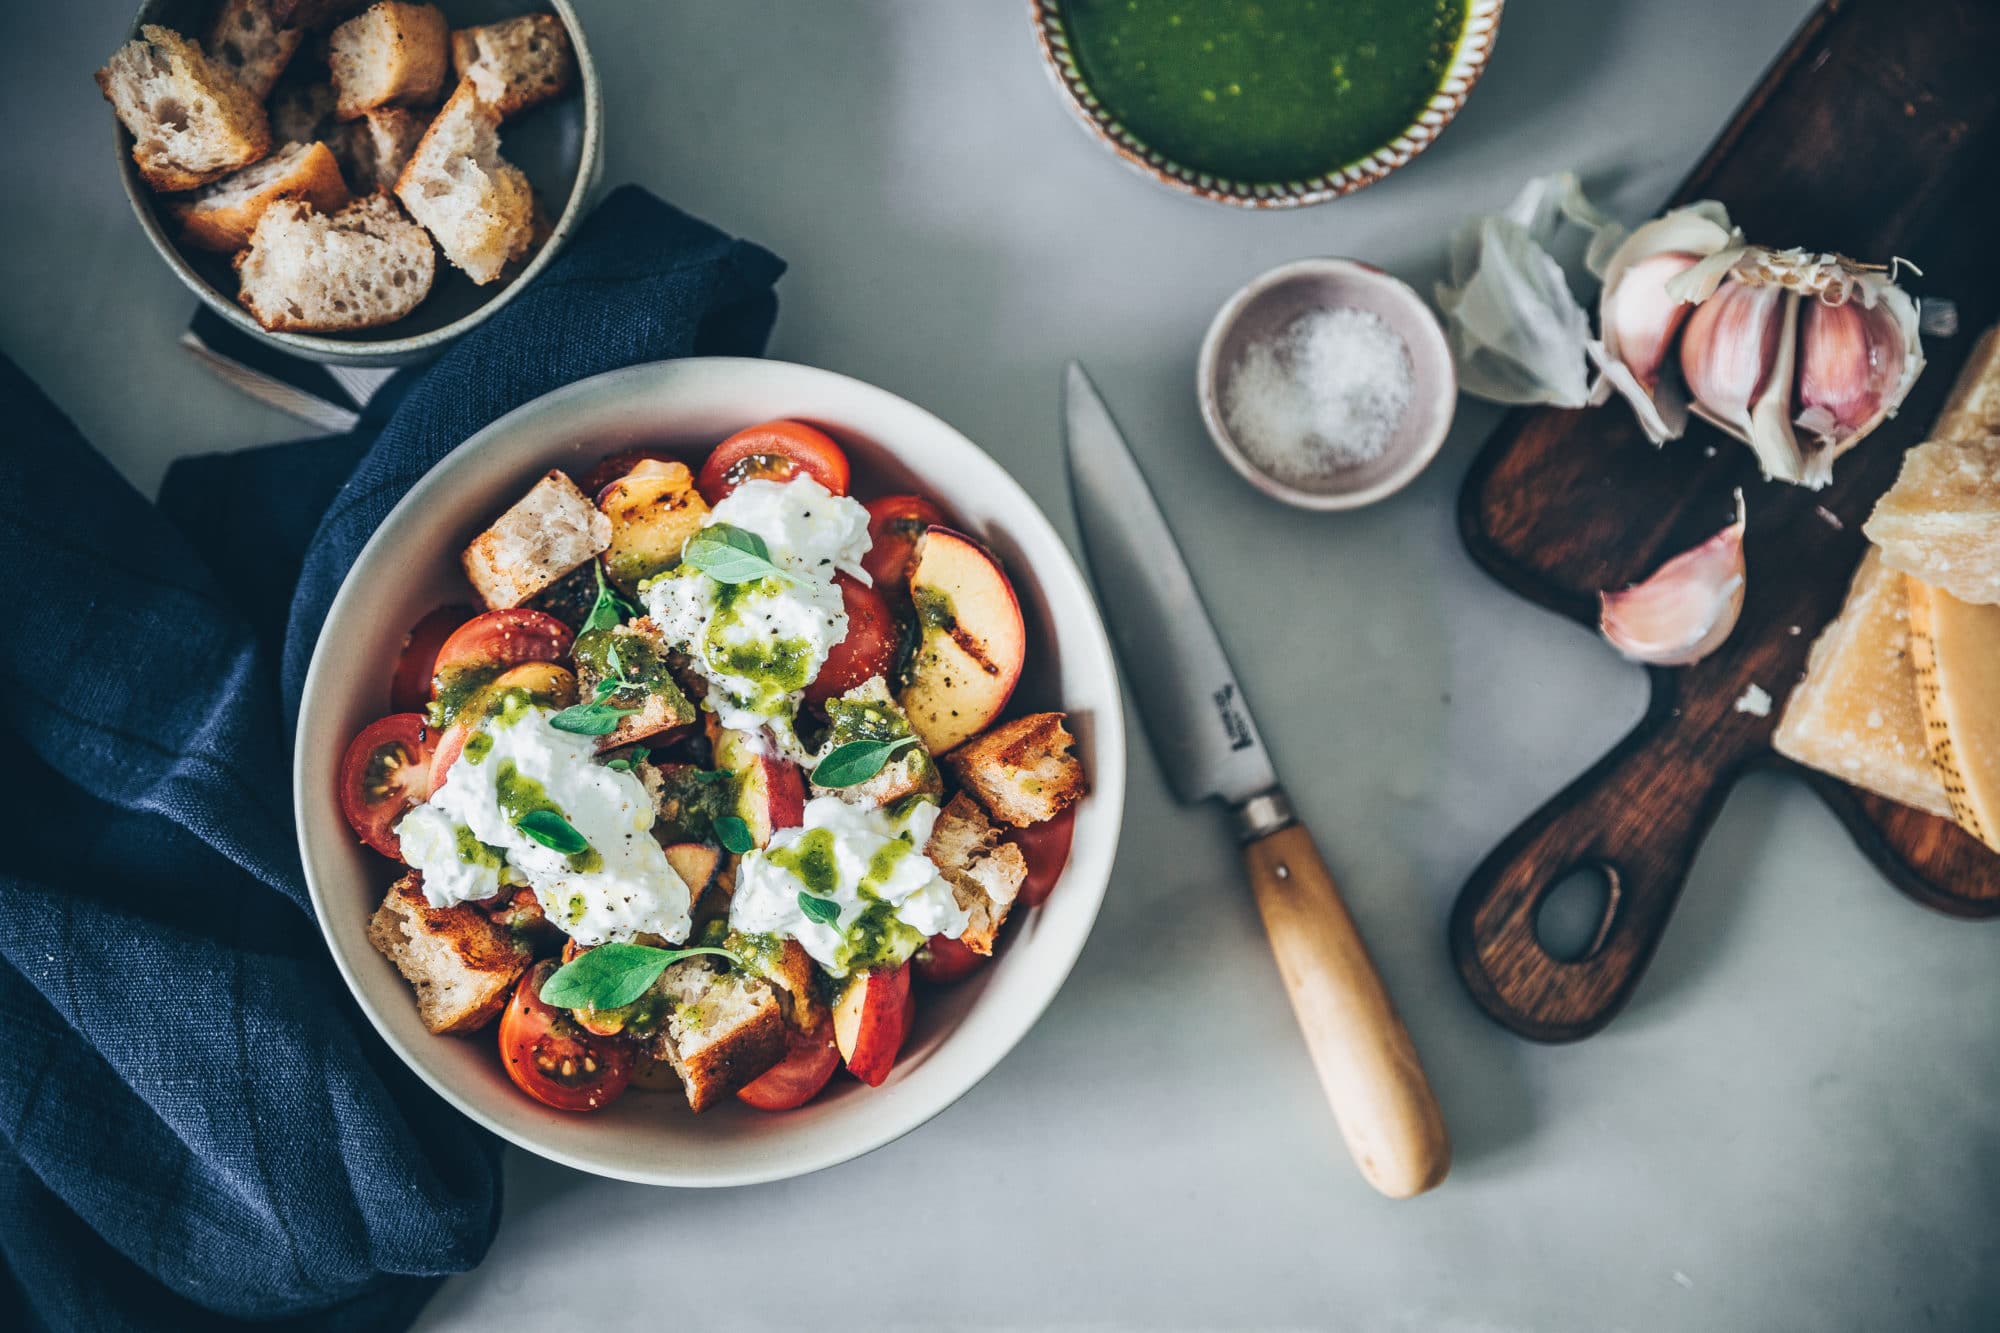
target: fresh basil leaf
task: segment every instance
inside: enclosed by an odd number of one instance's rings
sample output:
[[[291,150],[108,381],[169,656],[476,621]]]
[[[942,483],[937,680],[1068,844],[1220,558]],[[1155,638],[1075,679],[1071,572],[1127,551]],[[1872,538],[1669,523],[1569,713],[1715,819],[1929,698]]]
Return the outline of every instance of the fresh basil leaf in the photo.
[[[754,582],[769,577],[791,580],[791,575],[772,561],[767,544],[757,534],[726,524],[716,524],[704,528],[688,540],[683,551],[683,562],[701,571],[719,583],[735,585]]]
[[[695,781],[705,784],[710,784],[732,780],[736,775],[728,769],[708,770],[694,769],[690,775]]]
[[[605,767],[613,771],[629,773],[634,771],[632,760],[621,756],[610,759],[605,762]]]
[[[724,815],[715,818],[711,823],[718,840],[725,850],[738,855],[750,852],[754,847],[754,842],[746,821],[739,817],[731,815]]]
[[[802,890],[798,896],[798,903],[801,910],[806,916],[817,923],[830,925],[836,922],[840,914],[840,905],[832,900],[815,896]]]
[[[603,736],[615,731],[622,718],[643,711],[638,709],[620,709],[601,702],[574,705],[559,712],[549,719],[549,724],[554,728],[574,734],[588,736]]]
[[[583,626],[583,632],[609,629],[617,625],[624,617],[635,614],[635,609],[618,594],[606,580],[601,562],[594,562],[597,590],[597,596]]]
[[[595,684],[592,703],[601,704],[613,694],[619,690],[623,682],[616,677],[603,679]]]
[[[606,644],[606,660],[614,676],[620,681],[624,680],[626,673],[617,651],[615,643]]]
[[[515,827],[535,842],[565,855],[573,855],[589,849],[589,842],[564,816],[552,809],[530,810],[515,821]]]
[[[726,951],[714,948],[667,950],[641,945],[614,942],[596,946],[554,972],[543,984],[539,996],[545,1004],[561,1008],[616,1009],[636,1002],[667,967],[692,956],[708,954],[735,960]]]
[[[811,774],[811,782],[816,786],[827,788],[846,788],[865,782],[877,775],[898,752],[917,743],[917,737],[910,735],[887,741],[864,740],[848,742],[837,747],[818,763]]]

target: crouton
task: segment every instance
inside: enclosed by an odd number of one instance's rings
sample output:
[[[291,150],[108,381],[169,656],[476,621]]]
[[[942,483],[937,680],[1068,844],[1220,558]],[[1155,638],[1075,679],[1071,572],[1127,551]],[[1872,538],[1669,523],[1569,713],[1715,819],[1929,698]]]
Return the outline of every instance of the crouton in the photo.
[[[318,213],[302,200],[282,199],[266,207],[251,235],[249,247],[236,257],[240,301],[266,329],[277,331],[327,331],[365,329],[389,323],[409,313],[427,294],[435,274],[435,256],[426,234],[403,216],[392,200],[378,195],[354,201],[336,213]]]
[[[718,971],[711,958],[704,956],[681,961],[666,969],[657,985],[669,1006],[655,1038],[654,1053],[665,1056],[679,1075],[691,1109],[697,1113],[723,1100],[779,1062],[785,1051],[785,1025],[776,992],[765,981],[736,972]]]
[[[151,24],[141,27],[141,37],[121,47],[96,75],[98,86],[133,139],[133,157],[144,180],[155,191],[170,192],[197,189],[260,160],[271,145],[267,116],[259,98],[222,65],[209,59],[198,46],[172,30]]]
[[[199,190],[188,199],[171,204],[169,211],[182,228],[182,241],[196,248],[232,253],[247,246],[259,220],[270,205],[281,199],[300,199],[321,212],[334,212],[345,206],[350,198],[337,161],[324,143],[289,144],[259,162]]]
[[[1003,723],[955,748],[942,759],[946,767],[976,796],[994,818],[1018,828],[1050,820],[1081,797],[1086,787],[1082,766],[1072,751],[1074,742],[1061,713],[1039,713]]]
[[[435,5],[406,3],[401,0],[383,0],[333,30],[328,43],[328,60],[337,97],[335,116],[344,121],[357,119],[368,110],[393,104],[412,106],[436,101],[443,87],[448,67],[448,23]]]
[[[332,115],[336,97],[331,84],[322,79],[288,77],[279,84],[269,103],[269,126],[275,143],[305,143],[326,139],[339,157],[338,146],[330,138],[336,128]]]
[[[396,881],[369,923],[368,939],[396,967],[415,990],[420,1018],[431,1033],[468,1033],[484,1026],[503,1010],[514,985],[533,959],[511,933],[475,907],[463,904],[440,909],[430,905],[421,886],[421,877],[413,871]]]
[[[535,242],[536,203],[525,175],[500,155],[497,129],[500,117],[496,108],[480,100],[471,80],[461,81],[422,138],[393,189],[411,213],[435,237],[447,258],[480,285],[498,280],[509,264],[525,255]]]
[[[550,14],[534,12],[496,23],[452,31],[449,42],[455,79],[472,79],[482,100],[494,105],[504,120],[565,93],[574,77],[575,67],[568,36],[560,19]]]
[[[225,0],[218,10],[203,45],[207,56],[231,71],[259,100],[267,97],[304,37],[303,30],[280,25],[272,14],[270,0]]]
[[[749,937],[732,933],[723,946],[746,957],[748,967],[776,990],[789,1027],[804,1032],[816,1031],[820,1023],[830,1017],[830,1011],[820,993],[818,969],[799,941],[786,937]]]
[[[467,576],[490,610],[518,606],[599,554],[609,542],[609,524],[564,472],[552,469],[465,550],[461,559]]]
[[[975,953],[988,956],[1027,875],[1027,865],[1019,846],[1003,841],[978,804],[963,792],[955,794],[936,820],[925,853],[953,889],[956,903],[972,915],[960,939]]]
[[[429,124],[427,115],[401,106],[373,108],[356,120],[340,126],[329,141],[353,189],[363,191],[392,190]]]
[[[892,697],[884,679],[878,675],[825,704],[831,726],[818,758],[823,758],[841,745],[857,741],[896,741],[913,735],[908,718]],[[873,778],[841,789],[812,785],[812,796],[835,796],[848,803],[870,807],[883,807],[912,795],[941,796],[944,784],[935,763],[920,741],[898,752]]]
[[[669,646],[651,618],[642,617],[601,631],[589,632],[577,643],[574,654],[581,697],[623,709],[636,710],[620,718],[616,729],[596,741],[600,751],[632,744],[699,721],[699,712],[680,689],[668,667]],[[619,678],[631,683],[627,686],[612,685],[600,698],[600,690]]]

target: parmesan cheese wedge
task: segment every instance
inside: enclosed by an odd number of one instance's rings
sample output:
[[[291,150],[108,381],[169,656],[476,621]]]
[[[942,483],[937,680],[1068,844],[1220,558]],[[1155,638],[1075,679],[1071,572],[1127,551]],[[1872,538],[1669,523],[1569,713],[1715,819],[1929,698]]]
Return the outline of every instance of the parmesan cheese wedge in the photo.
[[[1857,572],[1840,615],[1825,629],[1812,648],[1805,676],[1790,694],[1772,743],[1780,754],[1849,783],[1926,812],[1948,817],[1952,812],[1942,783],[1931,762],[1910,652],[1909,616],[1904,577],[1884,565],[1880,553],[1871,547]]]
[[[1956,823],[1990,847],[2000,851],[2000,606],[1970,604],[1914,579],[1907,579],[1911,656],[1931,755]]]

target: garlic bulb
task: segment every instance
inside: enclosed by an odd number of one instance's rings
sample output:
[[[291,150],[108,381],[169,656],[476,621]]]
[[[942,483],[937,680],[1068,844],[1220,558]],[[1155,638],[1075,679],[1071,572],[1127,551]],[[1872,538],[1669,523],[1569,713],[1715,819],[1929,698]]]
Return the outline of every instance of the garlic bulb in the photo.
[[[1741,236],[1730,224],[1725,207],[1709,200],[1675,210],[1629,234],[1602,266],[1603,287],[1599,302],[1600,338],[1588,350],[1602,373],[1597,400],[1614,387],[1630,402],[1653,443],[1677,437],[1685,430],[1686,400],[1677,381],[1668,373],[1670,351],[1694,306],[1667,291],[1668,284],[1708,256],[1740,244]]]
[[[1666,562],[1646,580],[1622,590],[1601,594],[1600,632],[1626,658],[1651,665],[1672,666],[1696,663],[1720,647],[1735,627],[1744,601],[1746,569],[1742,545],[1748,516],[1741,491],[1736,492],[1737,520],[1704,542]]]

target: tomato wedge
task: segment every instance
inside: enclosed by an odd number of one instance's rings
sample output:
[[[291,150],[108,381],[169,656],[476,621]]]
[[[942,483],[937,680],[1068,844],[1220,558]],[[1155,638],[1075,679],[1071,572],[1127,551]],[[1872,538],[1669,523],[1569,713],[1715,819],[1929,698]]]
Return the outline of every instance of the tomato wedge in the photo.
[[[912,959],[912,969],[917,980],[934,985],[951,984],[963,979],[975,971],[985,959],[956,937],[936,934],[920,947]]]
[[[627,1042],[593,1038],[563,1012],[541,1002],[539,989],[558,966],[554,960],[542,960],[522,978],[501,1019],[498,1042],[507,1073],[520,1088],[544,1104],[565,1111],[589,1111],[601,1108],[621,1094],[632,1080],[633,1055]]]
[[[391,685],[391,707],[394,712],[421,712],[430,699],[438,652],[455,632],[476,614],[475,608],[463,604],[437,607],[420,619],[407,636],[396,666]]]
[[[803,697],[810,703],[822,703],[879,675],[887,676],[893,667],[898,638],[897,624],[887,604],[879,594],[843,573],[834,579],[841,592],[848,623],[846,636],[831,648],[815,679],[806,686]]]
[[[481,613],[452,633],[438,650],[432,680],[435,716],[448,723],[488,681],[507,668],[530,662],[559,662],[569,656],[575,635],[567,624],[547,613],[523,608],[509,608]]]
[[[1008,831],[1006,838],[1020,847],[1029,869],[1019,892],[1016,904],[1025,908],[1036,907],[1046,900],[1066,866],[1073,838],[1075,809],[1073,805],[1046,822]]]
[[[339,776],[339,800],[346,819],[364,844],[387,856],[400,859],[400,842],[393,828],[405,812],[428,797],[434,735],[422,713],[406,712],[382,718],[364,729],[351,741],[343,756]]]
[[[877,589],[890,599],[908,598],[907,577],[917,539],[933,524],[946,524],[946,517],[937,505],[919,495],[891,495],[868,502],[870,549],[863,559],[863,566],[874,581]]]
[[[701,495],[713,506],[746,480],[757,479],[785,481],[803,473],[812,476],[835,495],[846,495],[850,479],[850,465],[839,445],[825,432],[797,420],[775,420],[738,432],[717,445],[700,470],[697,483]]]
[[[757,1109],[772,1112],[794,1109],[808,1102],[822,1090],[840,1064],[841,1059],[830,1021],[823,1018],[815,1032],[809,1034],[788,1027],[786,1053],[781,1061],[737,1092],[737,1099]]]

